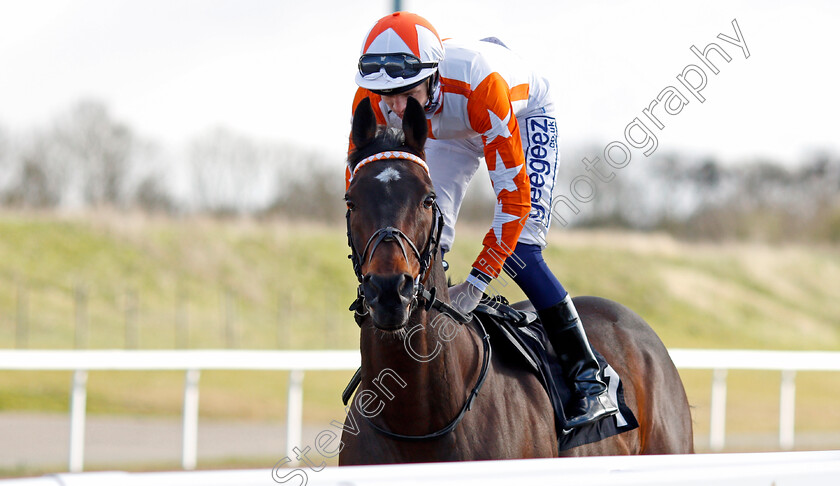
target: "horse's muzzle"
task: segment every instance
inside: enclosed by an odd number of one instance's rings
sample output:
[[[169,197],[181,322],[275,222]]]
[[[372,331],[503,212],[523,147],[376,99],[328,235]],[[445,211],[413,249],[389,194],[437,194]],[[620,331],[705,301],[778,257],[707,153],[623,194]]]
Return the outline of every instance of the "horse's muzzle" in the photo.
[[[410,311],[410,307],[414,297],[414,281],[413,276],[407,273],[403,273],[385,276],[371,274],[365,275],[362,282],[366,305],[370,311],[376,327],[385,330],[397,330],[406,325]]]

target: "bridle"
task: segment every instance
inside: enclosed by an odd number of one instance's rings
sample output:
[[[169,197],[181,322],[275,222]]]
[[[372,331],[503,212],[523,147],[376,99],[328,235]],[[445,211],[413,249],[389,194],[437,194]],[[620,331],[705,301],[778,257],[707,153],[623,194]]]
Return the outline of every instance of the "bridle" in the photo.
[[[413,312],[419,303],[426,311],[433,309],[447,315],[462,325],[474,321],[480,329],[483,346],[483,356],[481,368],[477,381],[457,416],[447,426],[433,433],[422,435],[405,435],[389,431],[375,424],[369,417],[364,416],[368,423],[376,432],[394,439],[406,441],[419,441],[430,440],[442,437],[454,430],[472,405],[486,378],[492,353],[489,340],[489,335],[480,320],[472,315],[465,316],[448,304],[436,298],[436,288],[425,289],[424,285],[428,279],[433,259],[438,253],[441,233],[444,226],[443,215],[437,203],[432,201],[433,221],[423,252],[419,251],[416,245],[403,231],[391,226],[378,229],[369,238],[362,252],[358,252],[353,241],[349,208],[346,213],[348,244],[352,253],[347,257],[352,261],[354,272],[359,282],[356,299],[349,308],[354,314],[355,321],[361,327],[364,319],[369,313],[365,300],[362,269],[363,262],[370,263],[376,250],[381,243],[393,241],[398,244],[407,263],[409,261],[405,242],[419,263],[418,275],[414,279],[414,292],[409,312]],[[417,156],[403,152],[384,152],[367,158],[356,165],[352,177],[362,165],[376,160],[403,159],[420,164],[428,171],[425,163]],[[361,380],[359,368],[344,393],[345,404]]]
[[[438,250],[441,232],[444,224],[442,214],[436,202],[432,202],[432,206],[434,223],[430,231],[426,245],[421,253],[413,241],[400,229],[390,226],[378,229],[369,238],[362,252],[358,252],[353,242],[350,220],[350,209],[346,212],[348,244],[352,252],[348,257],[352,261],[354,272],[359,282],[356,299],[350,309],[355,312],[357,323],[361,326],[361,317],[368,314],[364,298],[362,266],[364,262],[370,263],[376,250],[381,243],[393,241],[397,243],[405,260],[409,261],[406,245],[410,248],[419,265],[418,275],[414,279],[414,292],[411,307],[408,311],[413,311],[415,307],[424,297],[425,289],[423,285],[428,279],[432,261]]]
[[[352,261],[353,269],[359,283],[357,290],[357,297],[350,307],[354,313],[357,324],[361,327],[363,318],[368,314],[363,288],[364,278],[362,267],[366,259],[370,263],[376,250],[381,243],[393,241],[398,244],[407,263],[408,255],[405,243],[407,243],[419,265],[418,275],[414,278],[414,291],[409,312],[413,311],[419,303],[427,310],[433,308],[448,315],[462,324],[471,321],[470,316],[465,316],[444,302],[436,299],[436,288],[426,289],[424,285],[428,279],[432,264],[432,260],[438,253],[441,234],[444,226],[444,217],[436,201],[432,201],[433,224],[430,229],[426,244],[421,253],[413,241],[400,229],[390,226],[378,229],[369,238],[362,252],[358,251],[354,245],[350,220],[350,208],[346,213],[347,234],[348,242],[351,252],[348,258]],[[428,172],[428,168],[422,159],[413,154],[397,151],[386,151],[368,157],[358,163],[352,172],[351,181],[359,169],[368,163],[383,160],[406,160],[420,165]]]
[[[346,212],[348,244],[352,250],[349,257],[352,261],[355,274],[360,283],[364,282],[361,267],[367,255],[367,263],[371,262],[375,251],[382,242],[395,241],[399,246],[407,263],[408,255],[403,241],[407,243],[419,263],[420,268],[418,274],[415,278],[415,283],[421,283],[426,281],[433,256],[437,252],[440,236],[443,226],[443,216],[436,202],[432,202],[432,206],[434,223],[430,231],[426,245],[422,254],[417,248],[413,241],[403,232],[397,228],[389,226],[377,230],[370,236],[361,254],[357,251],[353,242],[350,224],[350,209]]]

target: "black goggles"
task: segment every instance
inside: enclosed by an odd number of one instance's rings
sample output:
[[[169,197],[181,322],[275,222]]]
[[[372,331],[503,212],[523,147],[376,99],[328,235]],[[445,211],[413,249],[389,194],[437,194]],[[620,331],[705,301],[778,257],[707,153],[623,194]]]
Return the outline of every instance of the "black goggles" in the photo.
[[[388,75],[392,78],[402,77],[403,78],[410,78],[416,76],[423,68],[433,68],[437,66],[437,62],[422,63],[417,57],[410,54],[367,54],[360,57],[358,65],[359,71],[363,76],[378,73],[383,67]]]

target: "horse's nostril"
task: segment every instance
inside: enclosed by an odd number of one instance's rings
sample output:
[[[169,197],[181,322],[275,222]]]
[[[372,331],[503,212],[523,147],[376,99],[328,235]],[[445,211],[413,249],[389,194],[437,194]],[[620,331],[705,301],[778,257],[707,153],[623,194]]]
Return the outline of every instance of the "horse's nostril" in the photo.
[[[405,305],[406,300],[411,298],[414,290],[414,280],[411,274],[405,273],[383,276],[373,274],[363,277],[363,283],[365,296],[369,303],[379,302],[385,305],[400,306]]]
[[[374,303],[378,301],[379,293],[379,287],[376,283],[376,277],[369,275],[365,275],[363,278],[362,286],[365,298],[370,304]]]
[[[366,293],[370,293],[371,295],[375,295],[381,292],[383,288],[383,282],[381,277],[374,275],[369,275],[364,277],[363,284],[365,288]]]
[[[407,273],[403,273],[403,278],[399,290],[402,295],[410,294],[413,292],[414,280],[413,276]]]

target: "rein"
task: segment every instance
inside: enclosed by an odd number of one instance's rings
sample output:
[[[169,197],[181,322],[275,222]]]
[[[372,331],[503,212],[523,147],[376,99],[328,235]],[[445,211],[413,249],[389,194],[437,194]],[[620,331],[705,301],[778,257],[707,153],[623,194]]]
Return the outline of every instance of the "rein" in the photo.
[[[371,419],[365,416],[367,423],[377,432],[391,438],[404,441],[421,441],[437,439],[444,436],[453,431],[464,417],[467,411],[471,410],[472,403],[479,392],[486,378],[492,353],[492,349],[489,341],[490,337],[480,319],[476,318],[474,320],[480,328],[483,335],[481,337],[483,345],[483,356],[481,369],[476,383],[466,400],[459,413],[448,425],[435,432],[423,435],[406,435],[393,432],[376,425]]]
[[[422,253],[417,248],[413,241],[399,229],[391,226],[378,229],[369,238],[362,252],[358,252],[353,242],[350,220],[350,209],[346,214],[348,244],[351,250],[350,259],[359,284],[357,288],[357,297],[349,308],[354,314],[355,321],[361,328],[364,317],[368,315],[363,287],[364,277],[362,270],[363,262],[370,263],[377,248],[382,242],[393,241],[398,244],[406,261],[408,261],[408,253],[403,242],[407,243],[419,263],[420,269],[414,281],[415,289],[412,303],[409,312],[413,312],[416,305],[420,305],[427,311],[433,309],[450,317],[462,325],[475,320],[481,331],[480,337],[483,344],[482,363],[478,379],[457,416],[445,427],[435,432],[423,435],[405,435],[392,432],[374,424],[370,418],[364,417],[374,431],[394,439],[406,441],[420,441],[437,439],[453,431],[470,409],[486,378],[492,353],[488,334],[482,322],[471,314],[464,315],[450,305],[436,298],[437,288],[426,289],[423,284],[427,281],[432,265],[432,259],[436,256],[444,223],[443,214],[435,201],[432,208],[434,224],[430,230],[427,243]],[[419,164],[428,172],[425,162],[413,154],[391,151],[374,155],[357,164],[352,174],[353,177],[362,165],[378,160],[403,159]],[[351,394],[361,382],[360,367],[343,393],[344,404],[348,402]]]

